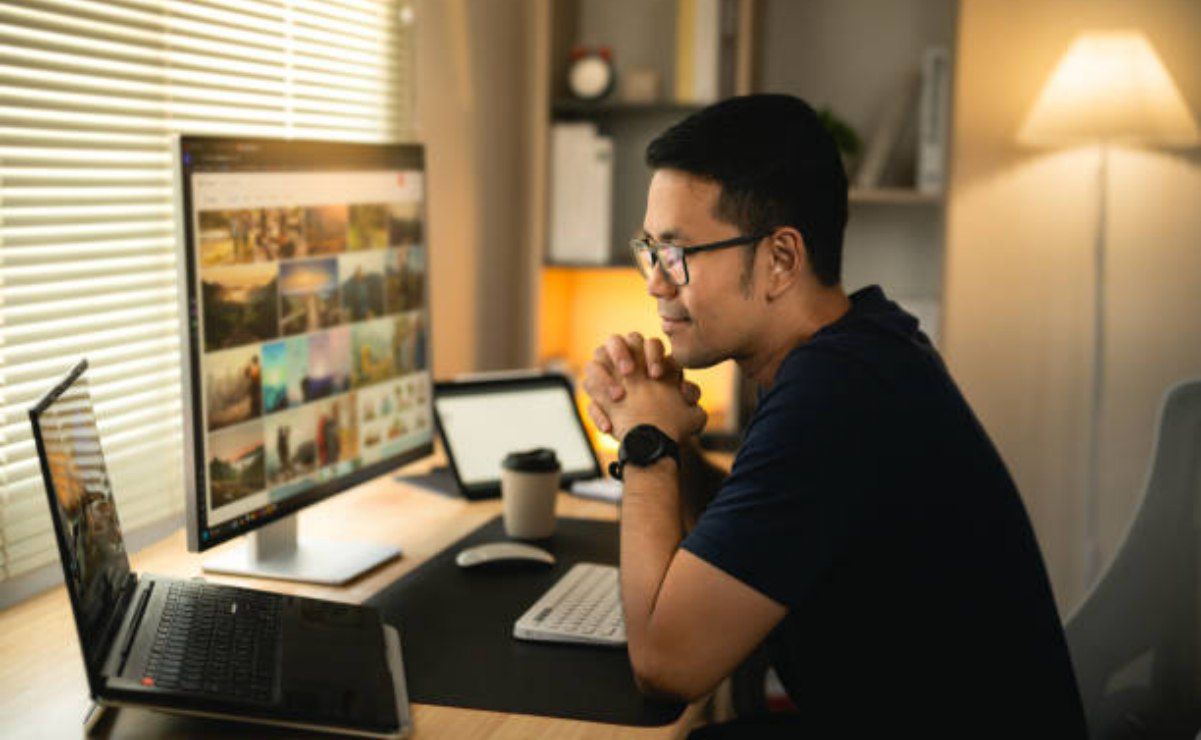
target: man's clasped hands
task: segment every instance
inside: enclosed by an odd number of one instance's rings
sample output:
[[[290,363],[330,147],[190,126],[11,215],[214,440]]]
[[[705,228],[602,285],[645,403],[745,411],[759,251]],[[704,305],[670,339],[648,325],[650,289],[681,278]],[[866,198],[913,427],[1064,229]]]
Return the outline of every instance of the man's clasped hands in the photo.
[[[595,350],[593,358],[584,368],[584,388],[591,400],[588,410],[590,417],[601,431],[621,440],[630,429],[641,424],[652,424],[680,443],[697,434],[704,428],[707,418],[705,411],[698,405],[701,393],[699,386],[684,379],[682,366],[672,357],[667,355],[662,341],[656,338],[646,339],[639,333],[633,332],[625,336],[613,335],[601,346]]]

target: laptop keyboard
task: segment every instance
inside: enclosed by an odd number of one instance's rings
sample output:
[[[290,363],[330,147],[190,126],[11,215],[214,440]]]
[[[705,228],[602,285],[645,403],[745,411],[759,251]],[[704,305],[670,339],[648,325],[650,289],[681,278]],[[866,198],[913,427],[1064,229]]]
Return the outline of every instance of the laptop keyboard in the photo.
[[[235,699],[263,702],[271,699],[276,675],[283,597],[277,594],[206,584],[171,582],[161,619],[142,682],[146,685]]]

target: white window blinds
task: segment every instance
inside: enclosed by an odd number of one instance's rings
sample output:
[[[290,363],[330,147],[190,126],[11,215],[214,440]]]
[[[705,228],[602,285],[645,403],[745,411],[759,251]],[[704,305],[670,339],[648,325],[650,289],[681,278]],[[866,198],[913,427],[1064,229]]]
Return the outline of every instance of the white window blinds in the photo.
[[[400,0],[0,0],[0,580],[54,565],[57,553],[27,414],[28,407],[81,356],[89,358],[92,393],[125,533],[165,518],[178,518],[183,506],[177,249],[173,219],[170,134],[183,133],[395,142],[412,138],[412,32],[408,3]]]

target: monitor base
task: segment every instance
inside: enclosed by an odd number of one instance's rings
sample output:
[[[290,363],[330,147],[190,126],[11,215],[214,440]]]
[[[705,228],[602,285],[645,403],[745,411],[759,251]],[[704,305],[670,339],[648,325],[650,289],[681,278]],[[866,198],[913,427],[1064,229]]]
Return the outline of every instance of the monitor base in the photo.
[[[206,560],[202,569],[208,573],[256,577],[331,585],[342,585],[382,564],[401,556],[401,550],[395,546],[366,543],[301,539],[296,536],[296,516],[291,516],[247,535],[247,540]]]

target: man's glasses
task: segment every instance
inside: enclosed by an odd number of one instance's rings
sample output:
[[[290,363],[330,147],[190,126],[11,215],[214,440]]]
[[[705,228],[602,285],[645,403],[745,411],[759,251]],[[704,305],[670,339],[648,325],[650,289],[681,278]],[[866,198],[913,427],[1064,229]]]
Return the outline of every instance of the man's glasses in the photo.
[[[688,255],[708,251],[755,243],[771,235],[772,231],[754,235],[744,235],[721,241],[693,246],[681,246],[655,243],[646,238],[636,238],[629,241],[636,263],[644,277],[649,280],[652,276],[656,267],[660,265],[669,281],[678,288],[689,284],[689,273],[686,259]]]

